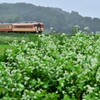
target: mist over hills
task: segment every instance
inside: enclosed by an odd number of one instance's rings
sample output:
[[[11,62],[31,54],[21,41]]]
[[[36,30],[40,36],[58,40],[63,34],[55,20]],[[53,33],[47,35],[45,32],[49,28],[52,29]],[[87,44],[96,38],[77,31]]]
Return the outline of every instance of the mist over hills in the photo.
[[[79,25],[82,30],[83,28],[88,26],[89,27],[89,31],[92,32],[100,31],[100,19],[98,18],[85,17],[81,16],[78,12],[72,11],[71,13],[64,11],[63,10],[58,8],[54,8],[46,7],[36,6],[32,4],[22,3],[16,3],[12,4],[8,3],[4,3],[0,4],[0,23],[11,23],[16,22],[33,21],[42,21],[44,23],[45,27],[45,29],[49,30],[51,28],[49,27],[54,27],[55,31],[60,32],[71,33],[72,31],[73,26],[78,25]]]

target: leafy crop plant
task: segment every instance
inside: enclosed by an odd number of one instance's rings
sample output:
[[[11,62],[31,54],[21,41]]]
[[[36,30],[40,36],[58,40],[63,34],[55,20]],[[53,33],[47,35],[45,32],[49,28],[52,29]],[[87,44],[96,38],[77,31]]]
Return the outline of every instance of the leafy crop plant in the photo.
[[[6,51],[3,62],[0,62],[0,96],[1,100],[100,100],[100,35],[96,34],[95,36],[79,33],[74,36],[69,37],[68,38],[66,34],[56,34],[58,35],[52,34],[48,35],[40,34],[42,35],[37,35],[37,40],[35,41],[27,42],[23,39],[20,43],[16,41],[13,44],[13,45],[15,49],[13,50],[10,49]]]

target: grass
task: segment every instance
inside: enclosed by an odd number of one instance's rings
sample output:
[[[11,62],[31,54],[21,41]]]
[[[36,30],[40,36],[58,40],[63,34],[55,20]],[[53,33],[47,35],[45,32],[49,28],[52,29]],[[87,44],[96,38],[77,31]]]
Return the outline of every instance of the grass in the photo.
[[[0,45],[0,55],[4,54],[2,53],[7,49],[12,49],[12,46],[5,44],[4,45]]]
[[[13,49],[13,47],[7,44],[1,44],[0,47],[0,61],[4,59],[3,58],[4,54],[7,49]]]
[[[19,41],[20,42],[22,40],[29,41],[33,40],[31,41],[37,41],[37,35],[35,34],[30,33],[32,34],[29,33],[25,34],[26,33],[4,33],[0,32],[0,60],[4,54],[5,50],[8,49],[12,49],[14,48],[9,45],[10,44],[15,40]]]
[[[14,48],[10,45],[8,45],[14,41],[14,40],[18,40],[19,41],[24,40],[29,41],[29,34],[25,34],[15,33],[0,33],[0,58],[1,60],[3,56],[6,49],[12,49]],[[32,33],[32,35],[33,35],[33,34]]]
[[[0,33],[0,44],[7,44],[11,43],[15,40],[21,41],[23,39],[27,41],[29,40],[28,35],[29,34],[25,34],[15,33]]]

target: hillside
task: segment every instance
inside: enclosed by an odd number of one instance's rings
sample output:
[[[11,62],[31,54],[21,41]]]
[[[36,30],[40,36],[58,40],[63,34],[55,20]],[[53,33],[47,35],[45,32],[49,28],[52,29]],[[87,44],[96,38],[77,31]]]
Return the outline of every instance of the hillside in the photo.
[[[71,13],[63,11],[62,9],[56,8],[44,7],[32,5],[33,4],[19,3],[14,4],[2,3],[4,4],[0,4],[0,23],[4,22],[8,23],[6,22],[15,22],[32,21],[41,21],[45,24],[45,28],[48,29],[50,29],[50,27],[54,27],[54,29],[58,32],[62,32],[71,33],[72,31],[72,27],[75,25],[79,25],[83,30],[83,28],[88,26],[89,27],[89,31],[92,32],[100,31],[100,19],[97,18],[85,17],[82,16],[77,12],[72,11]]]

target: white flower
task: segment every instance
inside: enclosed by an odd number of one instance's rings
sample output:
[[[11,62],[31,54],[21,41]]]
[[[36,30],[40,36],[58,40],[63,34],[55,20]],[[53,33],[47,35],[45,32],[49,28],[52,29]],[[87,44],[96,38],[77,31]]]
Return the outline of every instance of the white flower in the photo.
[[[80,28],[80,26],[78,25],[73,26],[76,28]]]
[[[11,49],[7,49],[6,51],[8,54],[13,52],[12,51]]]
[[[88,88],[87,92],[91,93],[94,89],[94,87],[92,87],[89,85],[85,86]]]
[[[77,56],[77,62],[82,62],[85,58],[85,56],[79,53],[80,54],[77,54],[76,58]]]
[[[97,58],[93,58],[92,57],[91,62],[92,67],[95,67],[96,66],[98,61],[97,62]]]
[[[84,27],[84,30],[89,30],[89,27]]]
[[[24,43],[27,41],[23,40],[20,42]]]

